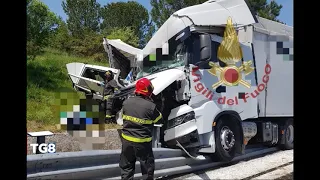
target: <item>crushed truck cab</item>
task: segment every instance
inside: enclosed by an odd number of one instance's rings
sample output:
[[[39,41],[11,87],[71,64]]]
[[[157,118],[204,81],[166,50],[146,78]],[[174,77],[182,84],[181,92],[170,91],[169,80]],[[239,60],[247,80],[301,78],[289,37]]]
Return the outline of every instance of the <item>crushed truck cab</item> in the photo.
[[[293,28],[286,25],[256,16],[251,12],[244,0],[219,0],[188,7],[175,12],[158,30],[143,49],[139,50],[125,46],[117,41],[105,40],[104,44],[112,48],[107,51],[110,57],[115,58],[115,62],[123,66],[112,68],[75,63],[68,64],[67,69],[76,90],[86,92],[98,99],[101,94],[99,74],[111,69],[115,74],[115,78],[122,87],[114,96],[122,100],[133,94],[136,80],[142,77],[150,79],[154,87],[152,98],[163,115],[163,124],[157,127],[153,138],[155,147],[179,148],[186,152],[190,157],[197,159],[204,154],[209,154],[223,161],[231,161],[237,153],[243,153],[247,144],[264,144],[268,146],[279,146],[285,149],[293,149]],[[134,78],[129,81],[123,79],[131,69],[134,69]],[[96,76],[91,76],[85,71],[91,68]],[[118,114],[118,123],[121,124],[121,109]],[[237,43],[230,45],[233,49],[228,49],[226,43]],[[228,41],[228,36],[237,39],[232,41]],[[119,69],[125,69],[125,74],[119,75],[124,72]],[[130,68],[124,65],[131,64]]]

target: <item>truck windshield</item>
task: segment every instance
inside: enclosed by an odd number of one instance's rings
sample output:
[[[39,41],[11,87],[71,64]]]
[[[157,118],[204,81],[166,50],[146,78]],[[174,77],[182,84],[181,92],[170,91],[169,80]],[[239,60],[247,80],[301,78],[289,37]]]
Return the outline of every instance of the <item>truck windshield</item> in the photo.
[[[187,49],[185,44],[183,43],[185,42],[181,42],[179,43],[169,43],[169,51],[168,58],[165,60],[156,60],[156,65],[152,66],[145,66],[140,69],[142,69],[137,75],[137,79],[147,76],[154,73],[159,72],[164,70],[181,66],[184,66],[187,53],[186,52]]]

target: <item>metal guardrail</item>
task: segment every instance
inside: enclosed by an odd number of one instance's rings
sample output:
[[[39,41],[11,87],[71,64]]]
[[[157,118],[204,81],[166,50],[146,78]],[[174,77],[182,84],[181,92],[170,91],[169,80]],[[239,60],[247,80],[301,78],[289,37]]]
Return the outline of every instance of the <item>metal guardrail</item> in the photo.
[[[94,151],[67,152],[51,154],[31,155],[27,155],[27,179],[89,179],[120,179],[119,158],[120,160],[120,150],[96,150]],[[212,162],[211,158],[208,157],[204,160],[194,160],[188,157],[184,156],[184,152],[180,150],[161,148],[154,148],[155,163],[156,167],[155,173],[155,177],[171,176],[182,173],[186,173],[218,166],[225,164],[221,162]],[[238,161],[244,159],[253,157],[262,154],[273,152],[277,150],[277,148],[260,149],[255,149],[247,150],[247,154],[237,157],[232,161]],[[135,178],[141,177],[140,166],[139,161],[136,164],[136,171]]]

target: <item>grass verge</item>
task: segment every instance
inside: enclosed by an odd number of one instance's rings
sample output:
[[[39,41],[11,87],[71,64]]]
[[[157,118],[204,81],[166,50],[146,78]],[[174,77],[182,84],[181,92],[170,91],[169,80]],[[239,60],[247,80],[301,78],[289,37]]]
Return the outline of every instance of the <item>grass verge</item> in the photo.
[[[39,131],[48,130],[54,132],[62,132],[57,129],[56,124],[59,124],[60,119],[54,112],[55,93],[63,91],[75,91],[72,87],[72,83],[67,74],[66,64],[73,62],[78,62],[91,64],[105,66],[109,65],[105,62],[96,62],[89,58],[85,58],[73,56],[58,51],[53,49],[46,49],[44,53],[40,55],[33,60],[28,60],[27,63],[27,131]],[[106,129],[116,128],[120,127],[116,124],[106,124]],[[85,96],[81,93],[77,93],[82,97]]]

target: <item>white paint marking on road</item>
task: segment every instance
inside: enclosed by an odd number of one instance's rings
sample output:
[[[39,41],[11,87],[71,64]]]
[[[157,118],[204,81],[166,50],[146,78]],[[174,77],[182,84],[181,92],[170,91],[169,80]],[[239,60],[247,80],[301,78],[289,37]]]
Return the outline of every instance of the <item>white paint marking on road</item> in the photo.
[[[293,164],[288,165],[283,167],[280,167],[280,168],[274,171],[272,171],[268,173],[262,175],[254,178],[251,180],[264,180],[271,179],[269,180],[277,179],[288,174],[292,173],[293,171]]]
[[[204,173],[186,178],[186,179],[190,180],[194,180],[199,179],[199,180],[206,179],[216,179],[214,180],[223,179],[242,179],[253,176],[271,169],[288,163],[293,162],[293,150],[289,150],[285,151],[282,151],[269,155],[255,159],[253,159],[248,161],[244,161],[234,165],[217,169],[209,171],[207,171]]]

